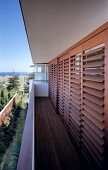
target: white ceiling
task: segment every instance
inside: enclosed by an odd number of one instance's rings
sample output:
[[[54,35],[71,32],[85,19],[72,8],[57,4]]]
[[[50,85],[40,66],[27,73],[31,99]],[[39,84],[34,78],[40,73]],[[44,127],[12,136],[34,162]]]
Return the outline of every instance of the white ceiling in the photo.
[[[31,52],[33,63],[45,63],[49,61],[56,56],[71,46],[91,32],[103,24],[108,21],[108,0],[20,0],[24,17],[24,19],[28,36]]]

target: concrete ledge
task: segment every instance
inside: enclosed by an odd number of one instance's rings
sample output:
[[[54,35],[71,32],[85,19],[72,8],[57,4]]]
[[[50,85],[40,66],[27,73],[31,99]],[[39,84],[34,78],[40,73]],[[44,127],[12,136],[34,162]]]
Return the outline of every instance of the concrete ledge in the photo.
[[[33,170],[34,168],[34,83],[32,83],[32,86],[30,92],[29,104],[28,108],[27,115],[26,119],[25,124],[23,135],[21,147],[20,152],[17,168],[17,170]]]

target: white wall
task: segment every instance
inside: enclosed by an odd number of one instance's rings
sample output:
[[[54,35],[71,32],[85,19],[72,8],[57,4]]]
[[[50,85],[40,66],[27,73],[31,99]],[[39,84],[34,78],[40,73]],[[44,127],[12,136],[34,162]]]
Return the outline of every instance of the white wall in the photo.
[[[44,82],[44,83],[40,81],[36,82],[38,81],[35,81],[35,96],[40,97],[48,97],[49,95],[49,86],[48,82]]]

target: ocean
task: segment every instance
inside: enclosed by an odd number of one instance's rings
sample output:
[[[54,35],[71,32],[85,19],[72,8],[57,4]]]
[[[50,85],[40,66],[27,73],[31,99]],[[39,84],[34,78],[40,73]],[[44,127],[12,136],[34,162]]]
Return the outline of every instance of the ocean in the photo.
[[[19,75],[24,76],[25,76],[29,74],[29,72],[13,72],[15,73],[9,72],[0,72],[0,76],[21,76]]]

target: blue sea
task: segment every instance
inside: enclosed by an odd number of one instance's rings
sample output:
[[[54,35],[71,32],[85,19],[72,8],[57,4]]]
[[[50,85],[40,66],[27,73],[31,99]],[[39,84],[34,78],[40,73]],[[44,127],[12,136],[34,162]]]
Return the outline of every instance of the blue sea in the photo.
[[[29,72],[13,72],[15,73],[11,72],[0,72],[0,76],[21,76],[19,75],[24,76],[25,76],[29,74]]]

